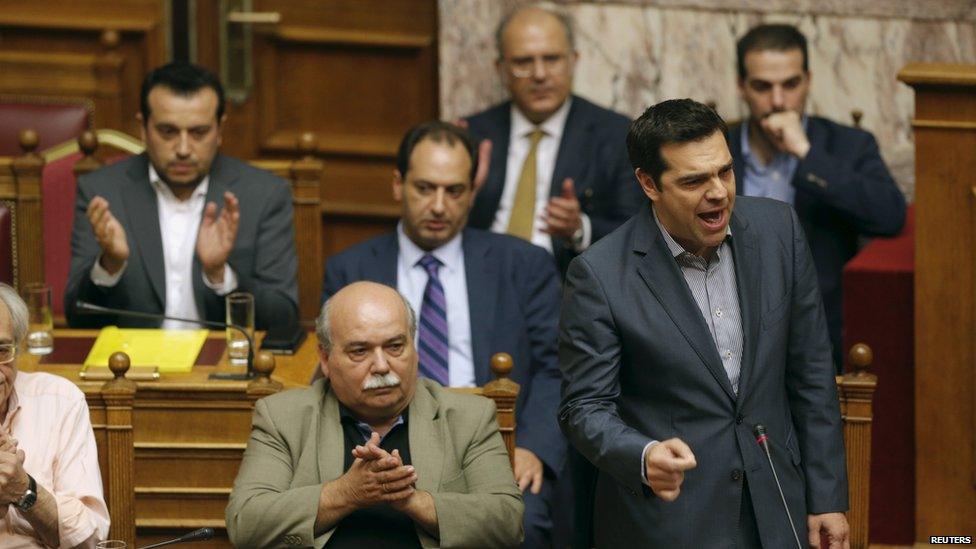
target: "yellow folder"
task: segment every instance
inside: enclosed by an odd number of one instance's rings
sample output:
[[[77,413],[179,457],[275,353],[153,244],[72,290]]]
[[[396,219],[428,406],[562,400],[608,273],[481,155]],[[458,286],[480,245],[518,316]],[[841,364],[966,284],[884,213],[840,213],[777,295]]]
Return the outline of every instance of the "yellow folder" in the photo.
[[[101,330],[85,361],[85,366],[107,366],[109,357],[114,353],[120,351],[127,353],[132,366],[157,366],[160,373],[185,373],[190,372],[207,337],[209,330],[122,329],[109,325]]]

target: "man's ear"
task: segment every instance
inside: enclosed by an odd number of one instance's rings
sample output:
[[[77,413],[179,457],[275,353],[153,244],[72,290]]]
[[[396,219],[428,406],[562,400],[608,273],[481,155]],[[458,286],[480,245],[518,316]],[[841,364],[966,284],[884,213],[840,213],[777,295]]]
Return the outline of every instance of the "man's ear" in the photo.
[[[655,203],[659,198],[660,192],[654,182],[652,177],[640,168],[636,168],[635,174],[644,193],[649,198]]]
[[[318,352],[320,360],[320,369],[324,377],[328,378],[329,374],[328,363],[329,353],[320,345],[318,348]]]
[[[136,117],[140,131],[141,139],[143,143],[147,143],[147,136],[146,119],[145,121],[141,112],[137,112]]]
[[[397,168],[393,170],[392,187],[392,192],[394,200],[398,202],[403,202],[403,191],[404,183],[402,175]]]

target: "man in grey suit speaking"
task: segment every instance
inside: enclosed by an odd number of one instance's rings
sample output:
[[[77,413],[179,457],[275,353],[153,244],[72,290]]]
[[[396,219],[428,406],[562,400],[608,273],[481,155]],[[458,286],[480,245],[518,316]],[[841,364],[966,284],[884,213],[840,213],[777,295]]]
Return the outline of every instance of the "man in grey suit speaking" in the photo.
[[[848,500],[842,428],[824,312],[809,251],[797,218],[790,206],[767,199],[736,197],[732,159],[724,135],[726,125],[712,109],[690,100],[670,100],[651,107],[631,125],[627,142],[630,159],[649,206],[573,261],[568,270],[560,330],[560,361],[565,380],[559,420],[571,443],[599,469],[595,500],[595,546],[602,547],[637,545],[659,547],[792,547],[805,540],[816,547],[823,532],[835,548],[847,547],[848,526],[844,514]],[[767,428],[769,459],[753,434],[759,423]]]

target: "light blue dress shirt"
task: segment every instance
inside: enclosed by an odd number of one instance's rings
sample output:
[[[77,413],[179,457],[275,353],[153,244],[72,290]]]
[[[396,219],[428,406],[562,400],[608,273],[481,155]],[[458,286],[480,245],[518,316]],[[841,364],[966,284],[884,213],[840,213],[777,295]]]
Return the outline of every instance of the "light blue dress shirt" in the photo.
[[[740,124],[742,151],[742,156],[744,160],[742,185],[744,185],[743,194],[747,196],[771,198],[794,205],[796,190],[792,183],[799,161],[796,157],[788,153],[782,152],[777,153],[767,165],[763,165],[751,151],[749,143],[749,121]],[[802,124],[805,132],[807,124],[807,118],[803,117]]]

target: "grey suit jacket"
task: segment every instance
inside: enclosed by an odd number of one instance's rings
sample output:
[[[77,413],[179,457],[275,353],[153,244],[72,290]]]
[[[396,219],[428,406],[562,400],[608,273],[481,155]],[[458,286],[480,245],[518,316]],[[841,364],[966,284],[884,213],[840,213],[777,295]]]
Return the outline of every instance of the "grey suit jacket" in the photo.
[[[735,539],[743,487],[742,476],[746,476],[764,547],[788,547],[795,544],[768,462],[752,435],[756,423],[768,427],[775,466],[801,540],[805,538],[807,514],[847,510],[847,484],[842,429],[826,325],[813,264],[797,217],[788,205],[770,200],[738,197],[730,225],[744,337],[739,394],[734,393],[706,324],[647,207],[617,230],[574,260],[568,271],[560,330],[560,362],[565,378],[559,421],[572,444],[599,469],[595,500],[594,532],[597,546],[710,547]],[[676,437],[686,441],[696,455],[698,467],[687,472],[678,499],[670,504],[659,499],[641,481],[641,455],[646,442]]]
[[[344,443],[337,399],[325,379],[320,379],[308,388],[291,390],[264,398],[256,403],[252,432],[225,515],[230,540],[236,547],[265,547],[289,545],[323,547],[335,529],[316,535],[313,531],[322,485],[343,475]],[[408,433],[411,461],[418,475],[417,488],[433,494],[441,538],[437,541],[418,528],[417,533],[424,547],[516,547],[521,540],[523,504],[496,421],[494,401],[478,396],[453,393],[428,380],[420,379],[408,411]]]
[[[65,294],[66,317],[71,327],[99,327],[111,324],[130,327],[156,327],[160,324],[154,321],[101,315],[93,316],[79,315],[74,304],[79,299],[105,306],[161,314],[165,309],[165,271],[156,195],[148,180],[149,162],[145,152],[79,178],[72,236],[72,259]],[[206,200],[223,208],[223,192],[230,191],[239,199],[240,219],[237,237],[228,261],[238,277],[238,290],[254,293],[257,328],[262,330],[273,324],[293,322],[297,320],[297,262],[295,253],[291,193],[287,183],[274,175],[218,153],[212,165]],[[91,281],[90,272],[101,251],[85,212],[90,201],[97,195],[106,199],[112,212],[126,232],[131,255],[119,283],[112,287],[98,287]],[[225,318],[223,299],[203,284],[200,261],[195,256],[193,264],[193,291],[201,318],[222,322]]]

